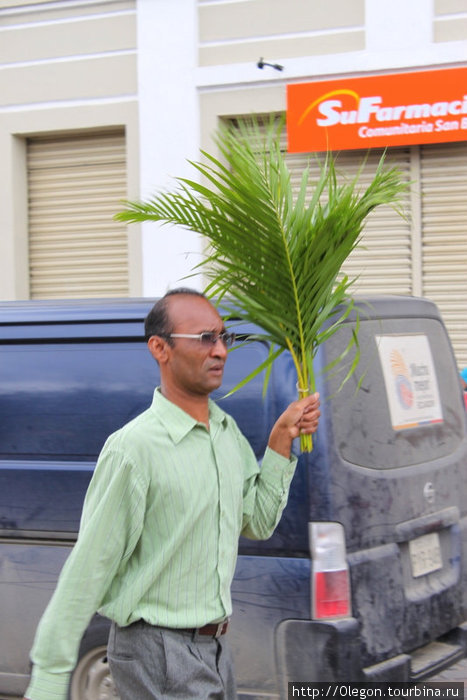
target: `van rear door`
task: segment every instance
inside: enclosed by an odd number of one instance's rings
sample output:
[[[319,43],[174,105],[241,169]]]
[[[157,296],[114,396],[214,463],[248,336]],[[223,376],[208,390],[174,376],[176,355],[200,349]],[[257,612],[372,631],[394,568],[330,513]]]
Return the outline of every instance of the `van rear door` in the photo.
[[[409,663],[411,678],[423,678],[445,662],[445,655],[453,652],[438,640],[465,619],[466,596],[467,482],[465,415],[458,373],[447,333],[435,305],[423,299],[385,297],[360,303],[358,340],[361,356],[358,370],[338,393],[339,386],[353,359],[349,356],[340,372],[321,383],[323,420],[312,457],[310,493],[310,521],[340,522],[344,528],[352,594],[352,612],[360,627],[362,665],[367,679],[377,678],[374,666],[399,655]],[[320,359],[322,367],[333,361],[346,345],[357,325],[355,316],[326,344]]]

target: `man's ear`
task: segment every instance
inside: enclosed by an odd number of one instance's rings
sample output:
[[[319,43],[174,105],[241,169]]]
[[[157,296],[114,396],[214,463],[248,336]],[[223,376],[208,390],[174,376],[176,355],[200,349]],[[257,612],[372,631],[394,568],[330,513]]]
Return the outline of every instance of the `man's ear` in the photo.
[[[150,337],[148,341],[148,348],[151,354],[156,361],[160,364],[164,364],[167,360],[170,347],[165,339],[159,336],[154,335]]]

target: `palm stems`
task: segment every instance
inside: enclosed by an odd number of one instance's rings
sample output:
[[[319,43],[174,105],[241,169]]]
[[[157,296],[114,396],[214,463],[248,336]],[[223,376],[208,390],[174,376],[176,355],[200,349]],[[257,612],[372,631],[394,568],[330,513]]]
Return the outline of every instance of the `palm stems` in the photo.
[[[203,161],[191,163],[201,176],[201,182],[184,178],[177,178],[178,187],[174,192],[162,193],[145,202],[128,202],[125,210],[116,215],[117,220],[131,222],[151,220],[178,224],[204,235],[210,243],[210,252],[196,268],[201,267],[209,281],[205,292],[220,299],[225,296],[232,300],[240,317],[261,327],[271,349],[268,359],[256,372],[270,368],[273,361],[284,350],[290,351],[297,371],[299,397],[314,391],[313,359],[319,345],[334,333],[345,320],[354,304],[348,290],[353,281],[339,274],[343,263],[358,243],[366,217],[376,207],[382,204],[394,204],[407,186],[396,169],[386,169],[382,159],[371,183],[361,192],[357,178],[342,184],[338,182],[334,158],[328,153],[316,182],[311,183],[310,169],[305,169],[296,195],[292,190],[291,179],[280,145],[280,129],[272,121],[265,129],[252,119],[240,121],[235,128],[222,127],[217,133],[216,142],[220,152],[219,158],[203,151]],[[311,436],[302,436],[301,449],[309,452],[312,447]],[[351,342],[358,342],[355,334]]]

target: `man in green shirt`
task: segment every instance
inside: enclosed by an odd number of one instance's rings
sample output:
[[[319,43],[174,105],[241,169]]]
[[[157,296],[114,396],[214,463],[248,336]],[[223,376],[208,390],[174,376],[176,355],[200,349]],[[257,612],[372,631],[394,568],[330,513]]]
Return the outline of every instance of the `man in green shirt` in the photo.
[[[292,403],[274,424],[260,470],[250,446],[233,420],[209,399],[210,393],[221,385],[231,334],[226,332],[219,313],[203,295],[188,289],[173,290],[155,304],[145,321],[149,350],[159,365],[161,379],[150,408],[109,437],[101,453],[85,499],[77,543],[64,566],[54,594],[40,622],[32,651],[33,671],[26,697],[30,700],[66,700],[70,677],[76,663],[81,637],[96,611],[112,620],[108,653],[109,663],[121,700],[201,699],[233,700],[236,696],[230,656],[225,634],[231,609],[230,587],[236,562],[239,535],[261,540],[271,536],[285,506],[297,459],[291,456],[292,441],[302,433],[315,433],[320,415],[318,394]]]

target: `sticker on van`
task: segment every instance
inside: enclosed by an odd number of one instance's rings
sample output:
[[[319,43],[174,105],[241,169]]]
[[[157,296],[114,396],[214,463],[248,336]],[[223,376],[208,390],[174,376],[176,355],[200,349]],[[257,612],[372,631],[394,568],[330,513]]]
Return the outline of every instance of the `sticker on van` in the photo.
[[[443,417],[436,375],[432,356],[427,336],[423,334],[397,335],[376,335],[376,339],[382,368],[393,430],[399,430],[411,428],[426,424],[443,422]]]

